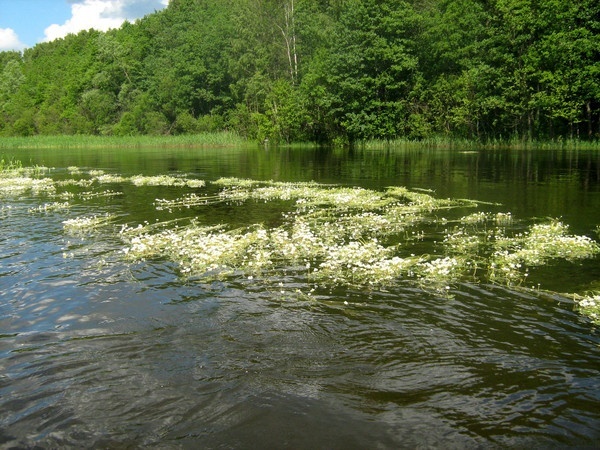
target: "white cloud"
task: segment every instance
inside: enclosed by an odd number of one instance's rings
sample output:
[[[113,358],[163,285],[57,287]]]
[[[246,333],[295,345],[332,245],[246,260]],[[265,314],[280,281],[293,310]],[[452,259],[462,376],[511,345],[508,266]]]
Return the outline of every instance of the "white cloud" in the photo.
[[[44,41],[50,41],[64,37],[69,34],[93,28],[100,31],[106,31],[109,29],[120,27],[125,20],[134,20],[164,7],[168,5],[168,0],[71,0],[71,18],[61,25],[57,24],[51,25],[45,29],[45,36]]]
[[[17,50],[22,50],[27,46],[21,42],[18,36],[13,29],[9,28],[0,28],[0,51]]]

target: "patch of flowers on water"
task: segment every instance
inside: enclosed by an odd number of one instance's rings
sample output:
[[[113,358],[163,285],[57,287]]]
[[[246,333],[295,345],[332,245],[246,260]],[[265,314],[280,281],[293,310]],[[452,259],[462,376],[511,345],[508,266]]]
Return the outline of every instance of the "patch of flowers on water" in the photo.
[[[205,186],[204,180],[186,179],[188,178],[168,176],[166,175],[150,176],[137,175],[129,178],[130,182],[136,186],[172,186],[181,187],[186,186],[192,188],[200,188]]]
[[[2,176],[0,179],[0,196],[18,196],[26,194],[35,195],[43,195],[50,196],[56,194],[56,188],[52,179],[48,178],[36,178],[20,176]]]
[[[234,275],[255,282],[261,279],[279,281],[277,291],[286,291],[281,280],[302,278],[311,291],[320,286],[334,287],[342,285],[363,288],[381,288],[406,280],[425,289],[448,290],[453,283],[491,281],[508,285],[522,285],[530,270],[556,259],[575,261],[596,257],[600,252],[599,244],[589,237],[570,234],[567,225],[558,220],[535,224],[520,232],[514,232],[515,222],[511,214],[478,211],[453,219],[451,209],[477,207],[480,203],[461,199],[436,199],[430,192],[410,190],[404,187],[389,187],[382,191],[307,182],[295,183],[222,178],[210,184],[219,190],[206,193],[191,192],[175,199],[156,199],[154,205],[157,210],[194,209],[194,213],[217,203],[240,204],[279,202],[282,212],[275,225],[249,224],[232,230],[228,225],[206,226],[190,217],[122,227],[120,237],[126,243],[125,256],[128,261],[159,259],[176,262],[182,275],[194,279],[220,278]],[[75,199],[111,198],[123,194],[118,190],[89,190],[75,194],[71,188],[89,189],[96,185],[129,183],[134,186],[168,186],[191,189],[206,187],[205,181],[169,175],[126,177],[101,171],[83,171],[75,167],[68,168],[69,173],[82,178],[54,181],[46,175],[50,169],[41,168],[26,170],[12,163],[0,172],[0,196],[50,196],[59,201],[45,203],[29,212],[46,212],[67,209]],[[79,217],[62,222],[66,233],[84,233],[115,223],[116,217],[106,214]],[[598,323],[599,295],[576,297],[577,308]],[[431,241],[436,242],[434,254],[441,248],[441,254],[431,255]],[[450,216],[440,217],[443,210]],[[595,231],[600,236],[600,226]]]
[[[528,231],[516,234],[513,238],[504,237],[498,238],[495,244],[495,251],[491,256],[491,260],[489,277],[493,280],[499,280],[510,284],[521,283],[527,275],[527,268],[543,265],[553,259],[564,259],[572,262],[578,260],[591,258],[600,253],[600,247],[597,242],[586,236],[568,234],[568,226],[558,220],[553,220],[548,223],[536,224],[530,227]]]
[[[115,216],[107,213],[103,215],[97,215],[81,217],[76,217],[76,218],[63,221],[63,227],[65,231],[73,233],[87,232],[107,225],[113,222],[116,218]]]
[[[69,202],[54,202],[50,203],[45,203],[36,207],[28,209],[30,213],[45,213],[54,211],[58,211],[70,208]]]
[[[598,250],[598,245],[587,237],[569,235],[565,226],[559,220],[533,226],[525,233],[507,236],[505,229],[513,220],[509,213],[476,212],[458,219],[459,225],[450,231],[446,230],[442,243],[446,256],[414,255],[408,250],[413,235],[423,239],[426,233],[418,228],[423,223],[447,223],[446,219],[438,220],[432,213],[448,208],[476,206],[475,202],[464,200],[437,199],[424,192],[413,192],[403,187],[391,187],[382,192],[358,188],[347,188],[313,183],[287,183],[226,178],[213,183],[222,188],[218,195],[209,197],[193,193],[174,200],[155,200],[156,209],[200,207],[224,201],[234,204],[241,202],[288,201],[291,211],[282,213],[282,225],[270,229],[256,224],[245,230],[209,229],[197,225],[135,236],[126,252],[129,258],[165,257],[178,263],[184,275],[199,277],[243,272],[255,277],[263,272],[295,270],[306,275],[309,282],[325,285],[379,286],[393,283],[400,279],[413,279],[421,285],[446,286],[462,279],[477,281],[477,273],[487,273],[489,279],[509,284],[521,283],[530,268],[555,258],[573,260],[592,257]]]
[[[587,295],[575,295],[574,299],[577,309],[583,314],[589,317],[595,324],[600,325],[600,294],[596,293],[594,293]]]
[[[465,265],[464,266],[465,261],[454,257],[445,257],[433,259],[420,263],[416,268],[420,282],[433,284],[437,289],[441,286],[448,287],[452,283],[458,281],[462,276]]]
[[[124,183],[129,181],[128,177],[124,177],[119,175],[107,174],[102,171],[97,175],[93,176],[92,180],[100,184],[119,184]]]
[[[182,209],[208,205],[210,203],[214,200],[205,196],[200,196],[194,193],[191,193],[176,199],[155,199],[154,204],[156,209],[160,211],[165,210],[171,212],[176,209]]]
[[[85,201],[87,201],[98,198],[106,198],[120,196],[124,193],[111,190],[105,190],[103,191],[95,192],[91,191],[83,192],[79,194],[79,198]]]

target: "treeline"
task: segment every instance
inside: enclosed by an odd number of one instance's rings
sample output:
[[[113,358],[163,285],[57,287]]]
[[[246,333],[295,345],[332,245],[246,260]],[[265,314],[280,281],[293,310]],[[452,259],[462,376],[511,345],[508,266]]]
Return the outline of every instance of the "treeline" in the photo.
[[[167,8],[106,33],[89,30],[19,52],[0,52],[0,135],[71,134],[126,135],[149,134],[177,134],[233,130],[250,139],[282,141],[350,142],[369,139],[420,139],[441,136],[485,140],[531,139],[540,140],[570,138],[597,139],[600,135],[600,4],[597,0],[324,0],[172,0]]]

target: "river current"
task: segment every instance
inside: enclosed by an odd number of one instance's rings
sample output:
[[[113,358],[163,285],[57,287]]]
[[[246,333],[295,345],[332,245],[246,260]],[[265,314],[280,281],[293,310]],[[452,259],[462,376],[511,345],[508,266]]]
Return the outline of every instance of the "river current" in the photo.
[[[600,329],[574,308],[573,301],[558,292],[579,292],[598,287],[600,272],[598,259],[579,264],[556,264],[536,274],[544,290],[520,289],[489,283],[455,282],[444,294],[401,281],[387,288],[367,290],[342,286],[320,291],[312,298],[292,294],[303,282],[290,275],[280,291],[244,276],[210,281],[183,279],[173,263],[162,259],[132,263],[123,259],[123,243],[117,234],[101,229],[81,234],[64,232],[65,219],[108,212],[127,224],[154,221],[169,213],[154,208],[154,199],[178,196],[178,187],[110,185],[119,195],[72,203],[67,210],[31,213],[46,200],[35,194],[4,196],[0,212],[0,448],[342,448],[547,448],[600,446]],[[496,205],[519,217],[560,217],[576,232],[592,236],[600,221],[600,156],[596,153],[512,151],[366,150],[338,152],[330,149],[221,149],[20,151],[13,156],[25,162],[54,168],[49,177],[68,179],[67,166],[127,175],[172,174],[211,181],[223,176],[282,181],[314,181],[375,189],[393,185],[429,190],[439,197],[467,198]],[[245,205],[242,210],[223,206],[191,213],[212,215],[213,222],[268,222],[274,212],[263,206]]]

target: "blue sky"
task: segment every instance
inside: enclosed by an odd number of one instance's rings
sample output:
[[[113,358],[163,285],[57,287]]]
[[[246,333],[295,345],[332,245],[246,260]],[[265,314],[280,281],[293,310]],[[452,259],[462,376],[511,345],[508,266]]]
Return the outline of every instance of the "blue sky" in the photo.
[[[110,28],[117,28],[126,20],[133,21],[155,11],[163,8],[168,4],[168,0],[0,0],[0,51],[11,50],[22,50],[27,47],[32,47],[37,43],[63,37],[70,33],[76,33],[84,29],[94,28],[104,31]]]

